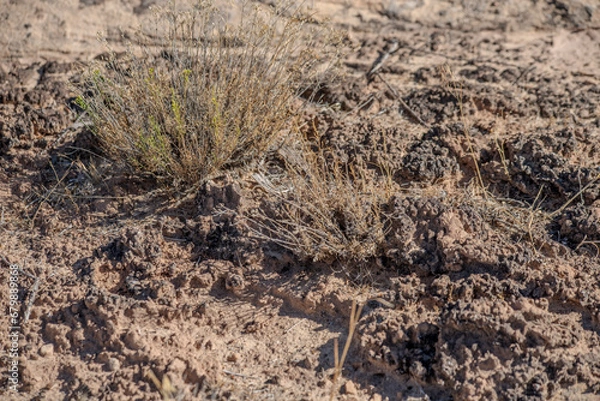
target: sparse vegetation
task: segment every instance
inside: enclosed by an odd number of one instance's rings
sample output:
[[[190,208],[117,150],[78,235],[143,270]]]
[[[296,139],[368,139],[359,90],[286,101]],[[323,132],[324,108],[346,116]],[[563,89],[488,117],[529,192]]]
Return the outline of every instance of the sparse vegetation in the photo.
[[[600,17],[575,0],[556,2],[440,2],[432,13],[430,2],[393,2],[376,7],[370,2],[308,1],[313,17],[269,0],[173,0],[167,8],[150,10],[149,3],[167,5],[167,1],[83,0],[63,3],[58,12],[52,2],[10,1],[2,10],[5,31],[0,37],[0,177],[0,276],[5,284],[0,301],[7,311],[4,362],[0,399],[245,400],[367,400],[576,399],[600,397],[600,115],[598,38],[592,35]],[[332,80],[330,74],[316,87],[334,49],[320,32],[330,25],[345,32],[341,48],[348,52]],[[103,28],[110,52],[88,37]],[[81,80],[80,62],[94,60]],[[73,121],[73,108],[86,110]],[[79,95],[73,104],[73,82]]]
[[[283,147],[279,152],[284,161],[285,169],[278,189],[270,184],[273,180],[266,174],[254,174],[255,179],[267,193],[263,200],[263,205],[249,216],[255,233],[272,240],[302,258],[317,261],[363,261],[377,254],[385,238],[384,228],[385,218],[382,212],[382,205],[388,200],[392,190],[392,182],[389,176],[378,177],[362,160],[352,164],[343,163],[335,152],[313,147],[307,141],[301,141],[298,146]]]
[[[464,97],[462,85],[457,78],[448,64],[444,64],[440,69],[443,83],[446,88],[455,98],[458,104],[460,120],[462,124],[464,136],[467,141],[468,151],[472,159],[478,186],[482,195],[486,198],[488,195],[487,190],[481,174],[478,157],[476,153],[470,131],[472,123],[467,116],[464,109]],[[505,168],[506,170],[506,164],[504,163]]]
[[[328,63],[325,46],[315,46],[316,33],[308,29],[301,14],[285,7],[269,7],[243,5],[237,10],[240,17],[231,17],[208,0],[199,2],[191,11],[177,11],[174,6],[157,11],[157,36],[165,35],[158,43],[132,46],[124,59],[117,60],[114,56],[109,65],[95,65],[85,79],[86,91],[77,101],[91,117],[94,131],[102,146],[112,158],[142,172],[146,172],[173,182],[198,183],[226,168],[246,165],[262,155],[277,135],[290,126],[298,106],[294,96],[314,82],[321,69],[316,67]],[[148,39],[140,34],[139,44]]]

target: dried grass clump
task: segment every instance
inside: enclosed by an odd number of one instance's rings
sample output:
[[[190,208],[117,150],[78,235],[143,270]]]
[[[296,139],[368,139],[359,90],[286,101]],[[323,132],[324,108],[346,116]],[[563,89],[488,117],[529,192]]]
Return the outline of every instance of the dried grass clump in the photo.
[[[248,214],[249,226],[253,232],[286,248],[302,259],[331,263],[336,260],[343,262],[355,262],[364,261],[378,254],[385,240],[385,216],[381,210],[393,192],[391,178],[379,177],[362,160],[350,165],[342,162],[334,152],[327,152],[320,148],[316,150],[304,141],[298,148],[282,148],[280,152],[285,164],[283,176],[276,179],[264,172],[253,176],[265,192],[261,206]]]
[[[228,12],[222,11],[210,0],[202,0],[191,10],[179,11],[173,6],[158,11],[157,34],[165,36],[156,43],[132,46],[124,60],[113,60],[106,65],[96,65],[85,79],[85,94],[79,98],[80,104],[91,117],[95,134],[108,155],[139,171],[149,173],[172,182],[198,183],[225,169],[246,165],[262,155],[279,133],[291,123],[297,110],[296,94],[307,89],[306,84],[314,83],[320,70],[317,66],[327,62],[325,44],[319,46],[317,34],[308,30],[306,22],[296,13],[284,8],[232,4]],[[229,14],[236,9],[238,16],[232,19]],[[139,42],[149,39],[142,35]]]

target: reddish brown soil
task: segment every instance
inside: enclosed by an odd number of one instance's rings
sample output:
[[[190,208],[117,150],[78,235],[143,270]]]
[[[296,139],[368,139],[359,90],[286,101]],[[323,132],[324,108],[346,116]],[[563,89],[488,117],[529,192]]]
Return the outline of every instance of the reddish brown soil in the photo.
[[[103,31],[113,47],[123,48],[137,24],[148,20],[150,0],[64,0],[58,6],[50,2],[0,0],[0,298],[4,333],[9,332],[9,265],[19,265],[19,391],[9,390],[10,343],[6,334],[2,338],[0,398],[8,400],[148,400],[169,399],[328,400],[334,363],[334,338],[346,341],[351,300],[366,301],[341,379],[338,400],[600,400],[600,93],[600,4],[595,0],[533,1],[315,1],[315,22],[327,21],[345,33],[343,72],[319,92],[325,105],[312,113],[322,141],[350,160],[361,157],[375,164],[388,163],[398,190],[386,206],[389,219],[386,243],[379,257],[360,266],[321,265],[298,260],[292,253],[248,235],[239,216],[252,194],[244,179],[222,177],[187,195],[157,189],[152,179],[118,172],[100,153],[91,134],[78,122],[73,87],[83,66],[106,50],[96,40],[96,31]],[[365,76],[379,55],[395,40],[400,46],[371,80]],[[398,95],[424,124],[400,106]],[[488,195],[479,192],[477,166]],[[446,65],[455,79],[441,73]]]

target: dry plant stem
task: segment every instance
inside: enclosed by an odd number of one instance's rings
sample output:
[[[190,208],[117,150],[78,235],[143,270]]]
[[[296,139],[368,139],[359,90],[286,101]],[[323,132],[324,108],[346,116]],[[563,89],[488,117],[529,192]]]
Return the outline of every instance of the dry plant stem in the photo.
[[[381,69],[390,56],[399,50],[399,44],[396,40],[390,43],[389,47],[386,51],[382,52],[378,58],[374,63],[371,68],[367,73],[367,78],[369,79]]]
[[[145,376],[150,379],[153,383],[161,395],[164,400],[169,400],[174,398],[177,394],[177,389],[174,387],[166,374],[163,377],[162,382],[158,379],[155,373],[150,369]]]
[[[37,292],[38,292],[41,281],[39,277],[36,277],[33,285],[29,292],[29,297],[26,309],[24,315],[24,323],[28,322],[33,305],[37,296]]]
[[[564,211],[575,199],[581,195],[592,185],[597,182],[600,178],[600,174],[599,174],[583,188],[573,196],[564,204],[557,210],[550,215],[551,219],[555,217]]]
[[[595,257],[598,257],[600,254],[600,241],[587,241],[587,235],[585,235],[584,238],[578,245],[575,249],[575,251],[579,250],[581,246],[586,245],[592,245],[594,246],[596,250],[596,254]]]
[[[248,379],[257,379],[256,377],[252,376],[250,376],[235,372],[223,369],[222,371],[226,374],[232,376]]]
[[[400,104],[403,109],[414,119],[420,124],[429,129],[431,127],[426,123],[407,105],[399,95],[395,88],[394,88],[378,73],[374,74],[385,84],[392,93],[395,98]]]
[[[31,228],[33,228],[38,213],[43,204],[55,193],[58,187],[69,174],[73,165],[72,162],[67,170],[59,180],[59,178],[55,169],[52,163],[50,163],[51,166],[57,180],[57,183],[53,186],[51,190],[47,192],[41,200],[32,217],[30,223]],[[76,203],[72,200],[74,204]]]
[[[26,271],[22,268],[18,268],[19,273],[30,278],[35,281],[31,288],[28,292],[28,299],[24,314],[23,321],[24,324],[28,322],[33,306],[37,297],[37,294],[42,280],[38,277]],[[56,270],[50,274],[47,278],[50,278],[56,274]],[[3,258],[6,263],[9,262],[4,258]]]
[[[343,118],[345,118],[359,110],[361,110],[375,100],[375,96],[374,95],[370,95],[367,99],[342,115]]]
[[[267,192],[263,198],[264,205],[246,214],[249,229],[260,238],[271,240],[286,248],[302,258],[317,261],[363,261],[375,255],[385,238],[383,216],[380,204],[387,202],[391,189],[392,181],[386,178],[380,182],[361,160],[350,166],[341,162],[334,152],[326,152],[322,149],[312,150],[309,143],[300,141],[300,149],[288,150],[282,153],[286,164],[284,177],[285,189],[280,190],[270,183],[268,175],[260,174],[254,180]]]
[[[343,366],[347,357],[354,333],[360,317],[364,304],[357,305],[356,299],[353,299],[352,304],[349,325],[349,331],[340,359],[339,356],[338,342],[337,337],[334,341],[334,361],[335,365],[334,369],[334,373],[332,381],[332,386],[330,394],[330,401],[333,401],[338,390],[338,382],[342,375]]]
[[[450,90],[452,94],[458,101],[461,122],[463,126],[463,132],[467,140],[468,150],[473,160],[476,172],[478,183],[484,197],[487,199],[488,195],[484,185],[479,166],[479,162],[475,154],[472,138],[469,132],[470,124],[464,112],[464,105],[462,87],[459,89],[456,83],[456,79],[448,64],[441,68],[443,76],[448,76],[447,82],[447,86]]]
[[[507,177],[510,179],[510,172],[508,168],[508,161],[507,161],[503,146],[502,145],[499,141],[499,138],[497,133],[495,129],[494,128],[495,137],[495,141],[504,171]]]
[[[534,244],[534,240],[532,230],[532,226],[534,221],[535,213],[535,206],[541,195],[543,190],[544,186],[542,185],[539,190],[530,208],[530,216],[529,218],[527,228],[528,226],[528,231],[531,243]]]

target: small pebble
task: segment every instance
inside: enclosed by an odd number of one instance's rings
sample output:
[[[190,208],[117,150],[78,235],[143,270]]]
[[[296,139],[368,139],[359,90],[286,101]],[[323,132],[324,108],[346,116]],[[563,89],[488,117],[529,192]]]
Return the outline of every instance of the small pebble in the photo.
[[[351,381],[347,381],[344,386],[344,393],[350,395],[355,395],[357,394],[357,390],[355,384]]]
[[[113,357],[109,358],[106,365],[108,370],[114,372],[119,370],[120,368],[120,361],[117,359]]]
[[[44,344],[39,350],[39,355],[43,357],[45,357],[53,355],[54,351],[54,345],[52,344]]]
[[[231,274],[226,277],[225,282],[225,286],[227,290],[237,294],[238,293],[242,290],[243,290],[245,285],[243,277],[237,274]]]

